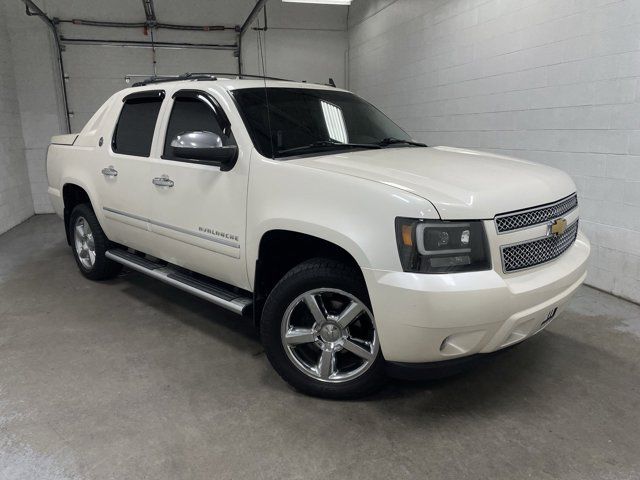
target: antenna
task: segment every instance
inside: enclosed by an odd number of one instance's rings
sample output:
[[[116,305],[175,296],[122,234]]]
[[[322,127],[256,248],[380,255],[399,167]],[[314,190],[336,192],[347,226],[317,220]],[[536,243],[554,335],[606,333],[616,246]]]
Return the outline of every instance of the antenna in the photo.
[[[273,143],[273,138],[271,122],[271,114],[268,96],[266,64],[266,46],[264,40],[263,42],[262,33],[267,29],[260,29],[260,22],[258,18],[257,23],[258,27],[256,31],[257,35],[258,50],[264,83],[265,100],[267,112],[267,119],[269,135],[269,141],[271,149],[271,154],[272,158],[275,158],[275,151]],[[265,6],[265,20],[266,18],[266,4]]]

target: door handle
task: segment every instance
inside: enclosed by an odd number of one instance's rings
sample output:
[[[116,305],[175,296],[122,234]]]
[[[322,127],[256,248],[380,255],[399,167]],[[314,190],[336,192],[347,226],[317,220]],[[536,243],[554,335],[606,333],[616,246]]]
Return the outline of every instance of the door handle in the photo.
[[[166,175],[162,175],[164,176],[153,178],[152,183],[157,186],[166,187],[174,187],[174,182]]]
[[[101,171],[102,174],[107,177],[115,177],[118,175],[118,171],[111,165],[111,166],[104,168]]]

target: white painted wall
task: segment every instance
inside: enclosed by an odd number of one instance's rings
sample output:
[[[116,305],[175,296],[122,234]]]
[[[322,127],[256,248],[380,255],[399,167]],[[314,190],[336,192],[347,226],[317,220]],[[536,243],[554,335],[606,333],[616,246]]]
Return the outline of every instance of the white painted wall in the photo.
[[[0,48],[0,234],[8,230],[33,215],[33,204],[27,169],[21,123],[13,65],[13,60],[10,48]],[[0,45],[8,45],[9,39],[3,5],[0,3]]]
[[[581,207],[581,225],[593,243],[588,284],[639,302],[640,298],[640,0],[355,0],[350,12],[349,87],[377,105],[420,140],[432,145],[462,146],[513,155],[559,167],[572,175],[577,185]]]
[[[347,6],[284,3],[279,0],[271,0],[267,5],[267,14],[268,30],[263,34],[266,56],[266,74],[270,76],[319,83],[327,83],[329,78],[333,78],[337,86],[342,87],[346,85],[347,19]],[[258,45],[258,32],[251,30],[245,36],[243,42],[243,69],[246,74],[262,74]],[[251,27],[263,26],[264,20],[260,14]]]
[[[313,83],[327,84],[331,77],[338,87],[344,88],[346,84],[345,78],[346,72],[345,56],[347,48],[347,35],[345,31],[296,30],[270,29],[264,35],[266,50],[267,67],[266,74],[274,77],[307,81]],[[263,74],[260,65],[257,44],[257,33],[252,31],[247,33],[243,43],[244,71],[248,74]]]

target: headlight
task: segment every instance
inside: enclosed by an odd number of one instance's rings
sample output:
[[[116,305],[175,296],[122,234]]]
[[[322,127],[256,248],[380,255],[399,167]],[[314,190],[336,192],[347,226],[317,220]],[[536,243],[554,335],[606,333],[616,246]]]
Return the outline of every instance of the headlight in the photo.
[[[485,232],[482,221],[425,221],[414,219],[397,217],[396,222],[396,234],[399,253],[404,272],[435,273],[464,272],[472,271],[487,270],[491,268]]]

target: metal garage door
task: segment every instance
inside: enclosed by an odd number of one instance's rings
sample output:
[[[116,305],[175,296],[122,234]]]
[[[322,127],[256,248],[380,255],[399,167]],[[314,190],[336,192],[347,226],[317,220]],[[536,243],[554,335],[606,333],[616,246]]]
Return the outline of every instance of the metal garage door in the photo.
[[[67,45],[63,54],[65,69],[68,77],[67,84],[69,109],[73,114],[70,119],[72,132],[78,132],[105,100],[115,92],[128,86],[125,80],[125,75],[134,74],[153,75],[153,53],[150,48],[111,46],[81,45]],[[228,72],[237,72],[237,60],[231,51],[182,48],[157,48],[156,53],[156,70],[159,75],[173,75],[188,72],[205,72],[209,71]]]

